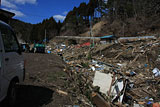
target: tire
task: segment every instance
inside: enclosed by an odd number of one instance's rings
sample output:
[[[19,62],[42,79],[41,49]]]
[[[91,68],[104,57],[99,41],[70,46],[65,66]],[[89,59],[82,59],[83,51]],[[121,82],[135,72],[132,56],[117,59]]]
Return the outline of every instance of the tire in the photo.
[[[10,107],[14,107],[16,102],[16,82],[15,81],[11,81],[8,91],[7,96],[7,100],[6,98],[7,102],[7,106]]]

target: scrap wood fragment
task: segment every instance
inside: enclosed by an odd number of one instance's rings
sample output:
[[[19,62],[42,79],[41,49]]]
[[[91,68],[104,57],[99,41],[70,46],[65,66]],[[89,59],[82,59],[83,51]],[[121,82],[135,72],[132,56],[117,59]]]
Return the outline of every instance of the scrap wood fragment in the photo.
[[[116,59],[121,55],[124,53],[122,52],[118,54],[114,59]]]
[[[57,89],[56,92],[62,95],[68,96],[67,95],[69,94],[67,92],[60,90]]]
[[[141,98],[146,98],[144,97],[149,96],[153,98],[156,98],[158,96],[153,95],[149,92],[146,91],[144,87],[140,87],[142,88],[139,88],[132,90],[128,93],[127,94],[131,96],[134,100],[139,101],[143,101],[145,100]]]
[[[140,96],[138,97],[132,93],[132,95],[130,92],[126,92],[126,95],[132,97],[132,99],[137,102],[139,101],[136,99],[142,98]]]
[[[142,89],[144,92],[151,96],[155,98],[158,97],[153,93],[152,93],[145,89]]]
[[[141,55],[138,54],[134,59],[134,60],[129,63],[131,64],[135,63],[135,62],[139,57]]]
[[[111,107],[109,103],[105,101],[105,100],[100,94],[93,92],[92,95],[92,102],[98,107]]]
[[[139,99],[143,97],[143,96],[137,93],[138,91],[133,90],[135,91],[131,90],[130,92],[127,92],[127,95],[131,96],[133,99],[139,101],[136,99]]]
[[[136,48],[136,47],[132,50],[132,54],[135,52]]]
[[[120,102],[116,102],[118,103],[113,103],[115,104],[111,106],[113,107],[129,107],[125,105]]]

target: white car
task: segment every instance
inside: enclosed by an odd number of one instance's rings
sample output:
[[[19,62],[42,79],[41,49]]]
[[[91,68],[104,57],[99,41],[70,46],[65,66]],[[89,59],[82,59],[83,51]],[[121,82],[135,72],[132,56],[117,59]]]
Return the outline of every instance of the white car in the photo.
[[[14,105],[14,104],[16,100],[16,84],[22,82],[24,82],[23,81],[25,77],[24,61],[22,55],[20,46],[14,33],[11,27],[7,24],[1,21],[0,22],[0,102],[2,102],[2,100],[6,99],[7,103],[5,103],[9,106]]]

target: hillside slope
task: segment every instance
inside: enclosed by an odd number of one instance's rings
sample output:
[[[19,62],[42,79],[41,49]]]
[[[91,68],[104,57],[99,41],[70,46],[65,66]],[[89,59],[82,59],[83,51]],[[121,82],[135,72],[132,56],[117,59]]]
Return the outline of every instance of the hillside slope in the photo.
[[[97,23],[92,27],[92,30],[92,35],[97,37],[98,36],[109,35],[109,33],[105,33],[103,30],[107,23],[107,21],[101,21]],[[91,31],[90,27],[87,32],[80,34],[80,36],[84,36],[89,37],[91,34],[90,33]]]
[[[19,40],[22,40],[28,42],[30,41],[29,36],[30,38],[31,31],[33,27],[33,25],[31,24],[20,21],[21,20],[12,19],[10,22],[10,24],[15,32]]]

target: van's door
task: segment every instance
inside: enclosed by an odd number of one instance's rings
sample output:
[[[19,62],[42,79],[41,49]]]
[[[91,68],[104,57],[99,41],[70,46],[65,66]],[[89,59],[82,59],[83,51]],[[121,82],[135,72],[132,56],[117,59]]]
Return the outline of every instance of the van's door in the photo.
[[[20,48],[17,40],[13,32],[10,28],[3,28],[2,31],[2,38],[4,46],[4,48],[5,52],[3,56],[4,58],[4,75],[6,79],[10,81],[12,79],[16,76],[21,72],[23,71],[23,63],[22,56],[20,52]]]
[[[4,71],[4,60],[3,55],[4,51],[4,47],[2,39],[1,26],[0,24],[0,101],[2,101],[5,97],[7,94],[7,90],[6,90],[9,83],[3,76],[4,74],[3,75]]]
[[[0,100],[2,97],[2,47],[1,34],[1,30],[0,32]]]

